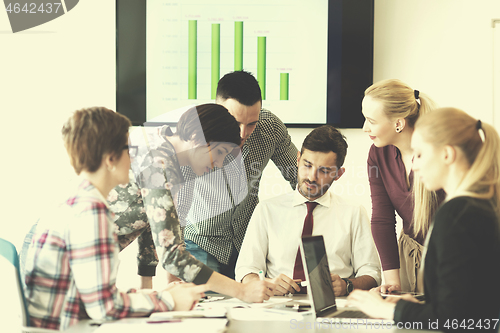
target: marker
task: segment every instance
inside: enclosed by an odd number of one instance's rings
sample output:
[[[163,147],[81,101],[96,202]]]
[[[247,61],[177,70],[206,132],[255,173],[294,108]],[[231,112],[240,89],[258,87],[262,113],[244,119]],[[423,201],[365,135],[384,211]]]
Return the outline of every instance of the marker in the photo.
[[[306,287],[308,286],[308,282],[306,281],[302,281],[299,279],[295,279],[293,280],[299,287],[303,288],[301,287]]]
[[[261,269],[258,273],[259,277],[261,281],[264,281],[264,274],[262,270]]]

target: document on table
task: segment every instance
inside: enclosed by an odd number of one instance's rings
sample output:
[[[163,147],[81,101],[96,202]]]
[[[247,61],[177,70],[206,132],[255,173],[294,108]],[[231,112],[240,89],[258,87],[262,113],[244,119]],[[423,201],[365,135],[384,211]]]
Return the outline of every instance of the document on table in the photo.
[[[243,303],[239,306],[234,306],[228,309],[228,318],[235,320],[250,321],[288,321],[292,319],[301,320],[303,319],[303,315],[298,312],[287,311],[281,310],[277,310],[280,304],[291,302],[305,304],[311,303],[307,300],[296,301],[289,297],[283,296],[279,296],[277,297],[272,297],[268,300],[262,303]]]
[[[303,316],[301,313],[293,312],[277,311],[272,309],[260,308],[234,308],[229,310],[228,315],[229,320],[254,321],[289,321],[293,319],[299,321],[303,320]]]
[[[158,312],[152,313],[150,316],[150,321],[156,321],[154,320],[160,321],[164,319],[192,318],[225,318],[227,310],[224,308],[196,308],[195,310],[189,311],[180,311]]]
[[[209,318],[198,318],[174,319],[168,322],[147,323],[148,318],[134,319],[127,318],[120,320],[103,324],[93,333],[114,333],[118,332],[123,333],[132,333],[143,332],[152,333],[179,332],[194,332],[199,331],[200,327],[203,327],[203,333],[219,333],[224,331],[228,321],[227,319]]]
[[[288,297],[271,297],[270,299],[261,303],[247,303],[236,298],[231,298],[207,303],[203,302],[196,305],[195,310],[203,309],[207,310],[224,309],[228,310],[234,308],[260,308],[267,307],[273,304],[283,303],[292,301],[292,299]]]

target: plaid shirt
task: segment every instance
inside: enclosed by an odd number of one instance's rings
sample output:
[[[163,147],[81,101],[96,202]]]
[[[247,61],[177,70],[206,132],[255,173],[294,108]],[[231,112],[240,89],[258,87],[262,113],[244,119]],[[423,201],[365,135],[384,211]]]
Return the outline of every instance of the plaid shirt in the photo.
[[[55,211],[40,220],[28,253],[26,264],[26,294],[32,326],[63,330],[77,322],[80,318],[105,319],[115,319],[134,316],[148,316],[151,312],[172,310],[173,300],[168,292],[146,294],[142,293],[124,293],[117,290],[115,283],[119,260],[117,238],[112,220],[112,215],[104,198],[90,182],[84,180],[79,186],[75,196],[71,197]]]
[[[249,221],[258,202],[259,188],[262,172],[271,159],[294,190],[296,185],[297,165],[297,149],[293,143],[283,122],[275,115],[268,110],[262,109],[255,129],[242,147],[242,153],[244,161],[244,171],[235,157],[229,154],[226,158],[223,168],[212,172],[212,177],[199,177],[194,180],[195,176],[190,168],[181,168],[186,182],[194,181],[194,190],[185,185],[179,193],[179,204],[182,212],[186,209],[182,206],[189,206],[184,233],[184,237],[194,242],[204,250],[216,257],[219,262],[227,265],[234,246],[239,251],[241,247]]]

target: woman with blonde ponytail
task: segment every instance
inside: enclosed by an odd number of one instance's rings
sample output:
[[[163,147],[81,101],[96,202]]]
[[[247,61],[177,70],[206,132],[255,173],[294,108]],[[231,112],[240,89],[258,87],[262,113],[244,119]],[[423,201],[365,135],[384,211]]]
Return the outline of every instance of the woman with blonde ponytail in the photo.
[[[415,174],[429,191],[443,189],[447,194],[446,200],[436,212],[426,240],[427,251],[422,266],[426,300],[425,305],[408,295],[392,301],[385,301],[379,296],[373,293],[353,291],[349,298],[350,303],[373,317],[391,319],[399,323],[423,323],[422,329],[437,329],[445,331],[496,331],[498,327],[498,314],[500,310],[500,285],[498,281],[500,273],[500,138],[493,127],[473,118],[461,110],[450,108],[443,108],[422,117],[417,121],[411,143],[415,156],[413,166]]]
[[[378,288],[383,292],[396,290],[411,291],[423,291],[417,282],[417,277],[424,241],[432,214],[444,196],[441,192],[439,197],[435,192],[426,190],[418,180],[413,178],[411,170],[413,155],[410,143],[415,123],[419,117],[435,109],[435,104],[427,95],[411,88],[407,84],[395,79],[379,81],[366,89],[362,105],[362,111],[365,118],[363,129],[373,141],[368,158],[368,175],[370,184],[372,203],[372,212],[371,225],[373,237],[380,257],[384,274],[384,284]],[[402,219],[403,225],[398,242],[396,235],[396,226],[395,211]]]

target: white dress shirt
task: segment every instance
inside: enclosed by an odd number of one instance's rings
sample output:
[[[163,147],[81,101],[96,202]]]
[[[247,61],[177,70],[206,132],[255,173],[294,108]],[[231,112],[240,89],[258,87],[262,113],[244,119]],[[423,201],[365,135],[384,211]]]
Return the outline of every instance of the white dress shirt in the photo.
[[[268,278],[274,278],[282,273],[293,279],[294,266],[307,210],[305,202],[309,201],[296,190],[292,192],[259,203],[254,211],[247,230],[238,259],[235,272],[237,281],[241,281],[246,274],[257,273],[262,270]],[[318,203],[313,212],[313,218],[314,222],[312,235],[323,235],[330,269],[332,273],[338,274],[342,278],[353,278],[365,275],[372,276],[379,285],[381,281],[380,263],[370,230],[369,220],[366,211],[362,205],[348,202],[335,194],[331,191],[327,191],[323,196],[314,201]]]

